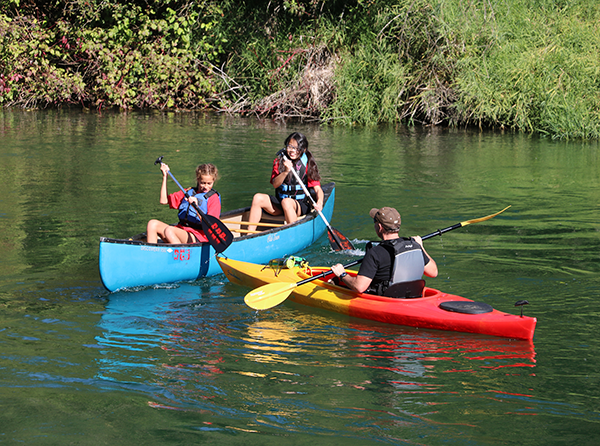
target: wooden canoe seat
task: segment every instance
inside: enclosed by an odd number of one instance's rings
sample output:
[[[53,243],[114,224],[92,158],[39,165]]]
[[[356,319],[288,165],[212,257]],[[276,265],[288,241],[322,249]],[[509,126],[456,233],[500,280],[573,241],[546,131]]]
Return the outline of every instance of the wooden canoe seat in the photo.
[[[260,222],[264,223],[273,224],[282,224],[280,225],[286,224],[284,214],[276,216],[269,214],[263,210]],[[242,214],[241,219],[243,221],[249,221],[249,211],[247,211]],[[305,215],[298,217],[298,221],[303,219],[307,216]],[[271,228],[264,227],[264,228],[260,230],[270,229]],[[256,224],[260,227],[260,223]],[[246,229],[245,225],[243,228]]]

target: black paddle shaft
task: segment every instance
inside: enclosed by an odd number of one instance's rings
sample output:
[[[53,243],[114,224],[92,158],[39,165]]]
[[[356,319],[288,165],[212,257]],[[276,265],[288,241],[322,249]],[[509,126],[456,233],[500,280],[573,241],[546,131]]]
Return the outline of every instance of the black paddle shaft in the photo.
[[[333,272],[332,270],[328,270],[315,276],[305,279],[296,283],[296,286],[299,286],[317,279],[325,277],[334,273]],[[361,263],[364,259],[360,259],[355,261],[354,261],[344,265],[345,270],[346,269]]]
[[[452,230],[460,228],[463,226],[461,222],[451,226],[434,232],[421,237],[422,241],[436,236],[440,236],[444,233]]]
[[[462,227],[462,223],[458,223],[451,226],[434,232],[426,235],[420,239],[425,240],[439,235],[440,236],[444,233]],[[297,286],[299,286],[309,282],[313,280],[325,277],[333,273],[331,269],[315,276],[308,278],[296,283]],[[344,269],[349,268],[356,265],[361,263],[364,259],[360,259],[344,265]]]

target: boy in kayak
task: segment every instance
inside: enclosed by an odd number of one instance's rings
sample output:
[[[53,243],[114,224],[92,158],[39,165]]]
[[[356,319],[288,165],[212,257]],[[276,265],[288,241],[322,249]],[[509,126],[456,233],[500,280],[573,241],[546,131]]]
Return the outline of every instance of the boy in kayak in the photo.
[[[418,235],[410,238],[399,237],[398,233],[401,225],[401,217],[396,209],[389,207],[384,207],[380,209],[373,208],[369,214],[373,219],[375,232],[383,241],[375,247],[367,246],[367,251],[358,273],[355,277],[347,275],[342,264],[336,264],[331,268],[334,274],[349,288],[361,293],[366,292],[370,294],[383,295],[390,286],[397,283],[406,283],[421,280],[423,274],[429,277],[436,277],[438,273],[437,264],[428,254],[422,245],[422,239]]]
[[[308,189],[313,189],[316,195],[316,208],[321,211],[323,207],[324,195],[320,182],[320,177],[316,162],[308,149],[308,141],[302,133],[294,132],[287,137],[284,143],[285,147],[278,154],[274,161],[270,180],[276,191],[276,197],[261,193],[254,194],[248,220],[252,225],[247,226],[250,231],[256,230],[256,224],[260,221],[263,210],[272,215],[280,215],[284,214],[286,223],[296,222],[299,216],[307,214],[310,210],[310,199],[306,196],[302,187],[297,181],[292,169],[296,171],[299,177]]]
[[[162,162],[161,169],[163,176],[160,195],[160,204],[167,204],[173,209],[178,209],[179,223],[173,226],[155,219],[150,220],[147,225],[147,243],[157,243],[159,237],[168,244],[181,244],[209,242],[202,228],[201,216],[195,211],[194,204],[204,213],[219,218],[221,210],[221,202],[219,193],[214,190],[213,186],[218,178],[218,171],[215,165],[209,163],[199,165],[196,169],[197,186],[186,190],[187,196],[180,190],[167,196],[167,178],[170,167]]]

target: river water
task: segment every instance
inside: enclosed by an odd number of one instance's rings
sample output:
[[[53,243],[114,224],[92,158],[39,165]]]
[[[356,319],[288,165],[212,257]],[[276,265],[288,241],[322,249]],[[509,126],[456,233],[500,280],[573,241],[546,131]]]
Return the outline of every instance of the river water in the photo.
[[[597,444],[600,439],[599,274],[600,180],[598,143],[559,142],[533,136],[430,128],[325,128],[210,115],[149,113],[102,114],[74,111],[0,112],[0,153],[3,163],[0,193],[0,442],[8,444],[139,444],[298,445],[311,444],[526,445]],[[428,252],[436,259],[441,273],[427,285],[516,313],[515,301],[528,299],[525,314],[539,318],[533,343],[491,337],[399,327],[353,319],[288,303],[258,314],[244,305],[243,296],[250,290],[229,283],[223,275],[192,282],[109,294],[102,286],[98,271],[98,242],[100,236],[125,237],[142,231],[150,218],[173,221],[175,212],[157,204],[161,178],[155,159],[162,154],[180,183],[191,185],[196,164],[214,161],[222,176],[216,185],[226,210],[248,205],[255,192],[268,192],[272,157],[292,130],[306,133],[324,180],[337,182],[336,201],[332,225],[354,242],[357,253],[333,253],[325,236],[301,254],[316,266],[357,259],[368,240],[376,239],[368,212],[371,207],[394,206],[403,214],[402,235],[423,235],[458,222],[491,214],[511,204],[503,215],[426,241]]]

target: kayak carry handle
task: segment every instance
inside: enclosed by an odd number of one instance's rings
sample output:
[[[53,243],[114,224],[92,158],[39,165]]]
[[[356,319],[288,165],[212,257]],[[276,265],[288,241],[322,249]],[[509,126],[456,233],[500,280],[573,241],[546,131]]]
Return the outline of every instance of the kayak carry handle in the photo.
[[[520,307],[521,311],[521,313],[520,317],[523,317],[523,306],[528,304],[530,303],[526,300],[519,300],[513,305],[516,307]]]

